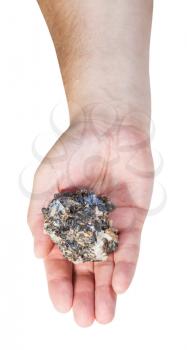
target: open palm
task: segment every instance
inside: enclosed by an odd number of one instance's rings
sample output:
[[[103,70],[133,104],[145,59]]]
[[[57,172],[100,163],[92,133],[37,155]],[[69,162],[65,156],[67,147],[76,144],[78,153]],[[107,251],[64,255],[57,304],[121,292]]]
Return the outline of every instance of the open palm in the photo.
[[[67,312],[73,307],[74,316],[77,323],[82,326],[89,326],[95,319],[102,323],[108,323],[113,319],[115,311],[116,295],[125,291],[128,287],[134,274],[138,257],[141,232],[148,210],[152,191],[153,179],[153,166],[150,148],[149,139],[146,134],[129,125],[110,125],[103,127],[104,124],[85,122],[74,123],[59,139],[46,156],[35,175],[33,185],[33,189],[28,214],[28,222],[35,240],[35,251],[37,256],[44,258],[50,296],[55,307],[62,312]],[[49,237],[43,233],[43,220],[41,209],[46,206],[57,192],[78,187],[87,187],[94,190],[98,194],[103,194],[108,196],[116,206],[115,210],[110,214],[113,224],[119,231],[119,247],[115,253],[109,255],[107,261],[101,262],[88,262],[75,265],[65,259],[57,248],[51,241]]]

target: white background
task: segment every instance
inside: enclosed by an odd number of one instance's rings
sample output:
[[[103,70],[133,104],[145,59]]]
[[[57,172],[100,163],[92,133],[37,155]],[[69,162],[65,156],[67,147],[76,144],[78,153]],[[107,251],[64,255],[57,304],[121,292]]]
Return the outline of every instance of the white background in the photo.
[[[137,271],[133,282],[128,292],[118,298],[115,321],[108,325],[102,325],[95,323],[91,328],[81,329],[74,323],[72,314],[59,314],[53,308],[49,299],[42,261],[34,258],[32,238],[26,223],[26,216],[29,199],[25,192],[20,189],[19,178],[22,173],[22,182],[28,192],[31,190],[32,178],[38,162],[32,151],[33,141],[37,135],[36,148],[42,157],[53,144],[58,136],[53,130],[50,124],[50,114],[53,107],[58,104],[54,116],[61,132],[68,126],[67,108],[57,61],[50,37],[36,2],[31,0],[4,1],[0,0],[0,122],[0,173],[1,177],[0,190],[1,217],[0,234],[0,341],[2,350],[15,349],[23,350],[44,349],[87,349],[105,348],[112,349],[123,348],[129,350],[166,350],[187,350],[187,281],[187,232],[186,227],[187,215],[186,166],[187,132],[187,0],[156,0],[155,4],[151,48],[152,115],[155,132],[152,142],[156,168],[163,159],[163,166],[156,178],[153,198],[151,208],[158,208],[162,203],[164,193],[161,184],[167,193],[167,203],[156,215],[149,216],[144,227],[141,250]]]

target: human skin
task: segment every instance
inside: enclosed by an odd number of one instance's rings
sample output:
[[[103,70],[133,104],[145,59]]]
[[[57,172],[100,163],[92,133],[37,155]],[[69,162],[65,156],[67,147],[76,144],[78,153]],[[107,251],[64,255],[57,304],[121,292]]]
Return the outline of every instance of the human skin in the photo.
[[[49,294],[56,309],[65,313],[72,308],[76,323],[83,327],[89,326],[96,320],[101,323],[108,323],[114,318],[117,294],[125,292],[131,283],[135,270],[139,253],[141,233],[149,207],[152,192],[154,172],[150,143],[150,119],[151,109],[149,75],[149,48],[152,14],[152,0],[39,0],[38,2],[47,24],[56,50],[69,107],[70,125],[49,151],[35,173],[31,198],[28,213],[28,223],[33,234],[36,256],[44,259],[48,283]],[[116,253],[110,254],[106,262],[88,262],[75,265],[63,258],[57,247],[53,245],[49,237],[43,231],[43,220],[41,208],[47,206],[54,193],[76,187],[89,187],[99,194],[107,195],[116,205],[116,209],[110,214],[114,225],[119,231],[119,246]]]

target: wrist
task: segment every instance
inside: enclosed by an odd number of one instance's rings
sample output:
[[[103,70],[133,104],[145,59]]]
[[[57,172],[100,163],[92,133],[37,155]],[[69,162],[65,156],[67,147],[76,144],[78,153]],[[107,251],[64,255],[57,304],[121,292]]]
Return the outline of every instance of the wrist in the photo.
[[[83,127],[87,126],[100,133],[106,132],[106,130],[110,130],[114,132],[116,130],[125,127],[139,131],[142,133],[149,135],[150,131],[150,110],[145,108],[141,108],[138,106],[132,105],[126,101],[112,101],[108,99],[104,99],[100,100],[98,97],[98,100],[89,100],[89,103],[86,104],[82,101],[76,102],[78,101],[69,100],[70,126],[73,126],[79,124]]]
[[[84,67],[84,70],[76,68],[68,77],[68,79],[64,79],[64,84],[69,108],[71,124],[78,120],[96,121],[103,120],[107,122],[118,119],[124,124],[129,124],[129,122],[135,125],[139,128],[145,129],[149,123],[148,121],[150,117],[151,111],[150,84],[149,79],[149,57],[147,48],[145,56],[140,60],[138,55],[133,56],[132,61],[125,56],[115,55],[111,58],[106,55],[102,57],[95,55],[81,59],[81,67]],[[116,64],[120,59],[121,65]],[[76,67],[80,65],[76,62]]]

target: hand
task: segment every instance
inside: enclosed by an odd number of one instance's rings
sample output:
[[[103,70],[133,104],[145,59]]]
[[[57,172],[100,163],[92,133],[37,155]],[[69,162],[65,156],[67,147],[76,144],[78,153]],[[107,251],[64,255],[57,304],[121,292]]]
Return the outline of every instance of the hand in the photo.
[[[75,121],[59,139],[49,152],[37,170],[34,178],[32,195],[28,213],[28,222],[34,237],[35,254],[44,259],[50,296],[55,308],[61,312],[68,312],[73,306],[73,311],[76,322],[81,326],[88,326],[92,324],[95,318],[99,323],[109,323],[114,317],[117,294],[125,292],[129,286],[135,271],[139,251],[141,231],[149,206],[152,191],[153,179],[153,166],[148,133],[128,123],[123,125],[122,121],[113,123],[103,118],[98,121],[89,120]],[[57,246],[52,243],[49,237],[43,233],[43,218],[41,208],[47,206],[54,194],[60,191],[73,188],[74,187],[89,187],[99,194],[107,195],[117,207],[110,215],[114,225],[119,231],[119,246],[117,251],[109,256],[106,262],[88,262],[75,265],[64,259]]]

